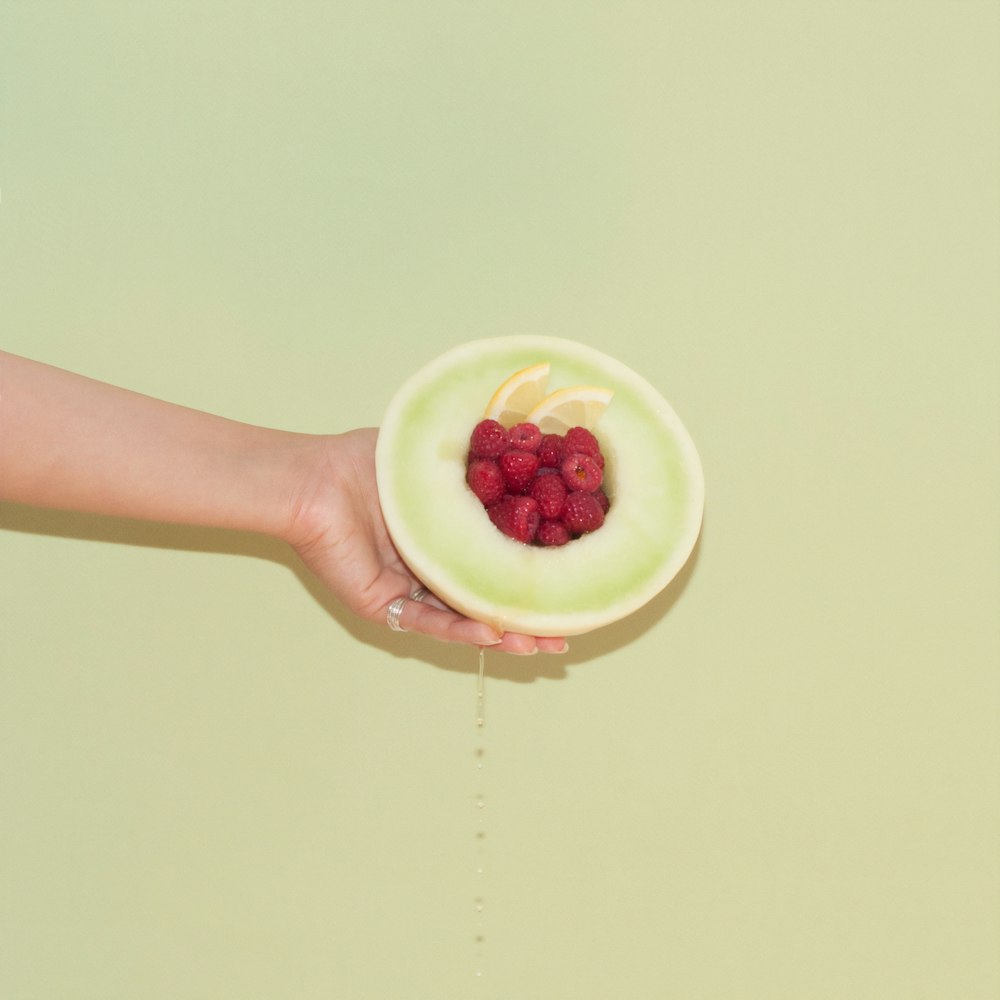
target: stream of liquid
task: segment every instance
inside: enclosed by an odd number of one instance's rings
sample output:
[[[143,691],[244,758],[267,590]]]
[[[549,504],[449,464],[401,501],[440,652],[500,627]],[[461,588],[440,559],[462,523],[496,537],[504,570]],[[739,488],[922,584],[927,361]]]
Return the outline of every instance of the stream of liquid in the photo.
[[[475,847],[474,862],[475,868],[473,900],[475,976],[478,982],[484,979],[484,957],[486,936],[485,903],[484,890],[486,863],[485,800],[483,780],[485,749],[483,738],[483,729],[485,725],[484,700],[485,650],[479,647],[479,665],[476,694],[476,708],[475,721],[477,729],[477,738],[474,750],[474,757],[476,765],[476,786],[474,839]]]
[[[484,685],[485,663],[485,647],[479,647],[479,668],[477,686],[477,696],[476,723],[477,727],[481,728],[485,725],[484,708]]]

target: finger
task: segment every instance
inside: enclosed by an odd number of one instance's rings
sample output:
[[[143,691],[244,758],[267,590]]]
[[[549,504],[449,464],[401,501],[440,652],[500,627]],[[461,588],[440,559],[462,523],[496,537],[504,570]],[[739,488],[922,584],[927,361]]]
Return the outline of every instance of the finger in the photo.
[[[569,645],[565,637],[540,637],[536,640],[539,652],[549,654],[561,654],[568,651]]]
[[[564,637],[534,637],[518,633],[508,632],[499,637],[491,626],[462,616],[449,607],[433,594],[427,591],[418,599],[408,598],[398,618],[398,624],[403,630],[425,635],[445,642],[489,646],[492,650],[517,655],[533,655],[537,653],[559,654],[568,651],[568,645]],[[410,590],[411,595],[423,589],[418,581]]]
[[[411,600],[447,613],[451,617],[447,620],[434,615],[432,620],[437,629],[446,628],[449,636],[445,641],[469,641],[463,638],[456,639],[452,636],[463,635],[468,631],[462,623],[485,627],[489,631],[485,632],[480,628],[476,628],[473,634],[477,636],[489,636],[488,640],[484,641],[478,638],[474,640],[477,645],[489,644],[499,646],[498,640],[502,638],[493,627],[464,616],[427,589],[418,581],[409,595]],[[431,634],[437,637],[443,637],[436,631]],[[412,631],[420,631],[420,627],[416,626]],[[418,599],[414,594],[423,592]],[[424,621],[430,624],[431,618]]]
[[[538,651],[536,638],[524,634],[509,632],[505,632],[502,638],[502,642],[494,647],[496,651],[520,656],[535,655]]]
[[[568,644],[564,637],[535,637],[517,633],[508,632],[504,634],[502,642],[494,647],[495,651],[509,653],[515,655],[533,655],[537,653],[556,654],[568,651]]]
[[[441,610],[454,611],[454,610],[432,593],[424,588],[418,582],[411,594],[411,600],[418,600],[412,595],[422,588],[424,593],[419,599],[420,602],[430,606],[434,606]]]
[[[488,625],[464,617],[446,608],[437,606],[440,602],[432,603],[426,599],[419,601],[408,599],[399,615],[398,624],[405,631],[421,634],[446,642],[463,643],[480,646],[494,646],[499,644],[500,639],[495,630]]]
[[[494,645],[495,651],[511,653],[517,655],[531,655],[537,652],[552,654],[560,654],[568,651],[568,643],[564,637],[532,637],[524,634],[512,633],[504,633],[501,643]],[[412,594],[423,590],[422,602],[456,614],[461,617],[453,608],[443,602],[435,595],[418,583],[411,593],[411,600],[415,600]]]

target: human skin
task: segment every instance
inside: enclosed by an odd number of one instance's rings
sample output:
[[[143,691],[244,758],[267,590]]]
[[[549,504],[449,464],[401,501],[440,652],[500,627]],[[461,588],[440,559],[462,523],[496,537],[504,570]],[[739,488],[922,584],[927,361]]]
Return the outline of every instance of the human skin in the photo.
[[[365,428],[332,435],[305,434],[251,425],[157,399],[0,350],[0,500],[112,516],[249,531],[277,537],[290,545],[309,569],[343,605],[359,617],[384,624],[390,601],[413,592],[421,585],[398,556],[382,519],[375,479],[374,456],[377,428]],[[402,628],[448,642],[466,643],[518,654],[565,651],[565,640],[507,633],[499,637],[490,626],[461,616],[431,596],[421,602],[407,601],[400,620]]]

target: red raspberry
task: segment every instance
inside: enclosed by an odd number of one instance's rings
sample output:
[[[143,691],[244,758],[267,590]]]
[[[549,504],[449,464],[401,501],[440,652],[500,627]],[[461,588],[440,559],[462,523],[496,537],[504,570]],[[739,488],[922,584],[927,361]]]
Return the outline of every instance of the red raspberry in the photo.
[[[529,489],[538,468],[538,457],[534,453],[512,449],[503,453],[500,458],[500,468],[505,485],[509,493],[524,493]]]
[[[503,502],[508,498],[506,496],[499,501],[486,507],[486,512],[491,522],[498,528],[500,528],[500,523],[504,515]]]
[[[538,503],[540,513],[543,518],[559,518],[567,493],[567,489],[560,476],[552,474],[544,474],[537,477],[531,485],[530,494]],[[545,471],[539,468],[539,473]]]
[[[570,532],[575,535],[591,532],[601,527],[604,521],[604,514],[598,501],[590,494],[577,491],[569,494],[565,503],[562,514],[562,520]]]
[[[542,520],[537,530],[536,541],[541,546],[561,546],[570,540],[570,532],[562,520]]]
[[[466,480],[470,488],[485,507],[501,499],[504,493],[504,483],[500,468],[496,461],[491,459],[473,459],[468,465]]]
[[[564,482],[571,491],[581,491],[587,493],[592,493],[600,487],[603,479],[603,474],[600,468],[591,456],[578,452],[572,454],[565,458],[561,466],[561,475]]]
[[[510,447],[520,450],[530,452],[537,452],[542,440],[541,432],[535,424],[529,422],[525,422],[516,425],[509,430]]]
[[[542,436],[538,452],[541,466],[548,468],[558,468],[561,464],[563,439],[561,435],[552,433]]]
[[[598,502],[605,514],[608,512],[610,505],[609,499],[603,489],[599,489],[593,492],[593,496]]]
[[[489,516],[498,529],[506,535],[522,543],[529,544],[535,539],[539,527],[540,519],[537,502],[532,497],[507,495],[502,500],[488,508]]]
[[[473,457],[482,458],[497,458],[509,448],[509,433],[498,421],[486,419],[479,422],[473,430],[470,439],[470,449]]]
[[[564,455],[568,455],[579,452],[593,457],[601,453],[598,441],[591,431],[581,426],[577,426],[569,429],[566,433],[564,439]]]

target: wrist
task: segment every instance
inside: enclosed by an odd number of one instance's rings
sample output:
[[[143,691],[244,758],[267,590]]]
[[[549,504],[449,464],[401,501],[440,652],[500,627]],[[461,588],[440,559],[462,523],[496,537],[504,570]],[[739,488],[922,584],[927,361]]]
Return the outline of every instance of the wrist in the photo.
[[[298,549],[306,548],[326,526],[326,516],[331,496],[337,491],[340,465],[337,458],[338,437],[334,435],[291,435],[284,459],[286,490],[275,513],[275,521],[271,533]]]

